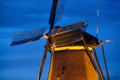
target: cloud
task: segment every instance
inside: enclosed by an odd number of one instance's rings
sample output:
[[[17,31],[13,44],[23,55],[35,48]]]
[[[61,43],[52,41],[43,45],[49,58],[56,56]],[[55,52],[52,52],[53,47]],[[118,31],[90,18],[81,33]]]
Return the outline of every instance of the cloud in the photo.
[[[11,27],[13,26],[15,27],[28,24],[36,22],[44,23],[47,18],[47,20],[49,19],[49,15],[50,11],[51,8],[47,8],[52,5],[50,3],[42,4],[39,3],[45,3],[45,1],[41,1],[35,0],[36,1],[31,0],[27,1],[28,0],[22,0],[24,1],[24,5],[22,1],[16,1],[12,0],[14,1],[2,1],[0,7],[1,5],[0,10],[1,10],[0,17],[1,17],[0,20],[0,26],[2,26],[6,27],[11,26]],[[47,5],[48,7],[45,6]]]
[[[10,33],[6,32],[0,32],[0,39],[4,39],[9,38],[11,37]]]
[[[105,19],[106,19],[107,22],[108,20],[111,21],[120,21],[120,18],[119,20],[120,16],[119,13],[120,15],[120,9],[119,11],[120,6],[120,4],[119,6],[120,1],[117,0],[113,1],[115,0],[111,0],[109,1],[103,1],[101,4],[101,10],[100,8],[101,12],[101,17]]]
[[[25,9],[25,7],[29,8],[38,7],[40,3],[45,3],[45,2],[46,1],[33,0],[35,1],[31,0],[16,0],[18,1],[14,0],[10,0],[12,1],[6,0],[4,1],[3,2],[2,0],[1,5],[5,6],[18,7],[22,7],[20,8],[24,7]],[[48,3],[46,3],[46,4],[50,4]],[[43,4],[42,6],[44,6]]]

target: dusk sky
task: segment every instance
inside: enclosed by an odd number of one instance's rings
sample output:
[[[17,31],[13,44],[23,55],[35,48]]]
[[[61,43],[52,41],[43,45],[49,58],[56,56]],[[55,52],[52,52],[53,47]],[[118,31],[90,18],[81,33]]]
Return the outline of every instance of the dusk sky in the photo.
[[[38,71],[39,71],[40,62],[41,62],[45,44],[46,43],[46,39],[41,39],[38,41],[17,46],[15,46],[11,47],[10,45],[12,41],[12,36],[14,32],[19,31],[38,29],[41,28],[46,27],[46,33],[49,28],[49,24],[48,24],[50,13],[52,2],[52,0],[0,0],[0,80],[37,80]],[[99,27],[99,31],[98,38],[100,40],[106,41],[105,40],[111,39],[114,41],[110,43],[104,43],[105,54],[106,56],[108,68],[111,80],[120,80],[120,53],[119,55],[120,49],[120,20],[120,0],[70,0],[65,0],[64,13],[63,11],[62,19],[54,25],[56,25],[63,26],[82,21],[86,20],[88,21],[88,25],[86,31],[94,36],[96,36],[97,11],[98,1],[99,1],[100,5]],[[41,80],[47,80],[49,70],[50,60],[50,53],[48,53],[47,60],[46,60]],[[98,46],[97,50],[97,54],[99,58],[102,69],[105,75],[105,70],[104,63],[103,61],[101,48]]]

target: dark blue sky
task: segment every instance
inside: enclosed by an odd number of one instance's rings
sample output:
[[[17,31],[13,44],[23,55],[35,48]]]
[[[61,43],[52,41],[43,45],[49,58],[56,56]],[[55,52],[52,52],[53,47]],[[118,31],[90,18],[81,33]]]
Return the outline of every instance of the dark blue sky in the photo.
[[[52,0],[5,0],[1,0],[0,3],[0,80],[36,80],[39,68],[39,64],[40,64],[43,53],[44,47],[46,40],[44,39],[28,44],[19,45],[19,46],[10,47],[10,44],[12,40],[12,35],[14,31],[19,31],[35,29],[47,26],[48,30],[49,28],[48,22],[51,6]],[[119,70],[120,65],[119,61],[120,53],[119,55],[120,49],[119,50],[120,38],[119,39],[120,30],[120,1],[118,0],[99,0],[100,2],[100,7],[99,28],[99,40],[113,39],[115,41],[111,43],[104,43],[105,51],[106,56],[111,80],[120,80],[120,68]],[[92,1],[86,0],[65,0],[65,6],[63,15],[62,20],[55,24],[58,25],[66,25],[81,21],[82,20],[87,20],[88,22],[87,32],[95,36],[96,34],[96,21],[97,17],[96,14],[97,10],[98,0],[90,0]],[[50,53],[47,57],[47,58],[45,66],[42,77],[42,80],[46,80],[49,67]],[[102,69],[105,70],[103,63],[103,61],[100,47],[97,48],[97,53],[101,62]]]

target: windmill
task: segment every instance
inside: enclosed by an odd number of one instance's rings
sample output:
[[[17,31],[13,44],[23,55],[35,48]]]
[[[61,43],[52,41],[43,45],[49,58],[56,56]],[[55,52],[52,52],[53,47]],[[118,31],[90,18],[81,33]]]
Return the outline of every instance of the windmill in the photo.
[[[48,33],[46,34],[44,34],[45,30],[45,28],[43,28],[35,30],[30,31],[16,32],[13,37],[13,41],[11,45],[12,46],[18,45],[34,41],[38,40],[42,37],[43,37],[47,38],[47,42],[45,48],[44,53],[40,67],[40,70],[38,76],[38,80],[40,80],[46,57],[48,52],[50,52],[52,56],[51,59],[51,61],[49,73],[48,80],[96,80],[100,79],[101,80],[105,80],[103,73],[100,66],[99,61],[97,57],[95,49],[98,45],[102,43],[103,42],[99,42],[97,38],[93,36],[86,32],[85,31],[85,30],[87,26],[88,25],[86,21],[80,22],[75,23],[70,25],[64,26],[56,26],[55,28],[54,24],[57,19],[57,17],[60,18],[64,8],[64,0],[53,0],[50,16],[49,22],[50,26],[50,29]]]

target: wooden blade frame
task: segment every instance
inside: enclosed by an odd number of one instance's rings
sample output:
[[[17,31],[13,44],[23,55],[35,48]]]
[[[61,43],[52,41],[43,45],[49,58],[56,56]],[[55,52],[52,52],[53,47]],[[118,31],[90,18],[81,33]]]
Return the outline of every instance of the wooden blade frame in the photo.
[[[23,31],[15,32],[13,36],[13,40],[11,44],[11,46],[19,45],[31,42],[39,40],[43,35],[45,31],[46,27],[44,27],[42,28],[33,30]]]
[[[46,44],[43,56],[42,61],[41,63],[39,72],[38,76],[38,80],[40,80],[43,69],[46,58],[48,50],[49,50],[49,42],[46,43],[48,44]]]
[[[106,71],[107,79],[110,80],[109,71],[108,73],[108,68],[105,55],[104,48],[103,44],[101,45],[102,53],[103,57],[105,66]]]
[[[51,10],[49,22],[50,26],[49,34],[50,33],[54,26],[55,19],[56,13],[57,8],[58,0],[53,0],[53,2]]]

